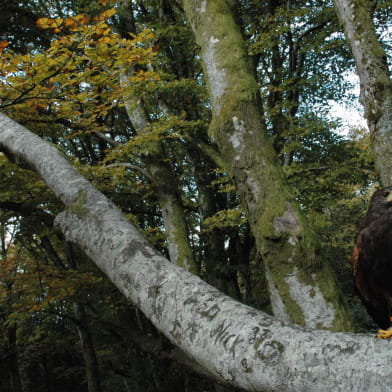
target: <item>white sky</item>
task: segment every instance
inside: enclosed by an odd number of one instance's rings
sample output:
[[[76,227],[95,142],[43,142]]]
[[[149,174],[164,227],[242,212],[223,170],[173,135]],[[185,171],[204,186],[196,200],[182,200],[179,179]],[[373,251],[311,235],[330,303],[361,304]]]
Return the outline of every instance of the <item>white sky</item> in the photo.
[[[355,73],[351,72],[346,76],[353,85],[354,86],[350,93],[354,95],[356,98],[354,102],[348,104],[343,102],[329,101],[330,107],[331,107],[330,114],[332,118],[336,118],[341,119],[342,123],[342,127],[337,130],[345,135],[350,128],[367,128],[367,124],[365,119],[363,115],[363,110],[362,106],[359,102],[359,78]]]

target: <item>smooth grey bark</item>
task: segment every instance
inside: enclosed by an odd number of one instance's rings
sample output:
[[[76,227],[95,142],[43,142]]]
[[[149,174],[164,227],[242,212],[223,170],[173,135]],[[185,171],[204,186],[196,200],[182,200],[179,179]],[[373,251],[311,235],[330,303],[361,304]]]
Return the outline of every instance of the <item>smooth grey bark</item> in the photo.
[[[287,184],[270,139],[267,135],[259,93],[259,89],[240,29],[235,20],[230,4],[225,0],[183,0],[186,17],[191,26],[200,49],[200,55],[203,62],[206,79],[208,84],[213,116],[209,131],[212,140],[217,143],[225,164],[224,168],[234,179],[241,199],[248,213],[250,226],[255,239],[258,252],[268,271],[268,279],[271,302],[274,314],[282,320],[287,320],[313,327],[329,328],[335,330],[348,330],[352,328],[350,313],[341,298],[334,274],[326,261],[319,262],[317,239],[301,212]],[[317,293],[312,296],[307,295],[311,292]]]
[[[242,304],[223,294],[194,275],[172,263],[158,253],[123,215],[119,209],[76,171],[57,149],[4,115],[0,113],[0,150],[16,161],[25,162],[42,176],[48,186],[67,208],[55,218],[55,225],[63,234],[67,240],[77,244],[97,265],[126,297],[136,305],[161,332],[210,374],[225,383],[251,391],[315,391],[361,391],[386,392],[392,390],[392,369],[390,365],[390,352],[392,342],[377,340],[373,336],[306,329],[302,327],[286,324],[264,313]]]
[[[158,200],[161,209],[167,237],[170,260],[180,266],[185,268],[194,273],[198,273],[198,268],[190,245],[188,228],[177,182],[170,166],[165,161],[165,152],[162,143],[158,141],[150,143],[150,147],[153,151],[143,158],[149,171],[154,179],[153,183],[155,187]],[[145,111],[137,97],[129,96],[125,98],[125,105],[127,113],[136,131],[139,133],[145,132],[149,124]],[[121,83],[124,87],[128,87],[128,80],[125,73],[121,75]]]
[[[392,184],[392,83],[385,53],[377,37],[370,10],[371,3],[364,0],[335,0],[335,8],[340,20],[343,25],[345,34],[352,51],[360,81],[360,99],[365,111],[365,115],[372,138],[375,162],[382,181],[385,186]]]

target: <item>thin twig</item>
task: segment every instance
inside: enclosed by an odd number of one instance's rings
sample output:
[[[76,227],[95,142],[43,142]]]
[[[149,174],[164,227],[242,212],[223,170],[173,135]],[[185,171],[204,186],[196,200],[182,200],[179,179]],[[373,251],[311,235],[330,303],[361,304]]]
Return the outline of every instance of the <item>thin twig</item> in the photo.
[[[101,132],[97,131],[94,131],[93,134],[102,140],[107,142],[109,144],[113,146],[118,146],[122,144],[109,137],[108,137]]]
[[[148,171],[136,165],[135,165],[128,163],[116,163],[105,166],[106,167],[124,167],[137,171],[147,178],[150,182],[154,183],[155,181]]]

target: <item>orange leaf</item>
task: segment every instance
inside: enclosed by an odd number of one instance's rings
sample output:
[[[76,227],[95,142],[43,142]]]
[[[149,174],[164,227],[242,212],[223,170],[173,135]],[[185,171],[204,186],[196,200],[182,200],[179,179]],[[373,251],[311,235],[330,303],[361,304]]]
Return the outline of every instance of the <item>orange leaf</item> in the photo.
[[[65,18],[64,25],[67,26],[74,26],[76,24],[75,20],[74,20],[71,18],[67,18],[66,20]]]
[[[60,32],[59,28],[62,24],[63,23],[63,19],[59,18],[60,19],[51,19],[48,21],[48,25],[52,28],[53,28],[55,33],[56,33]]]
[[[80,15],[75,16],[75,20],[79,22],[80,24],[84,24],[88,22],[91,19],[82,14],[78,14]]]
[[[7,41],[0,41],[0,54],[3,50],[3,49],[9,46],[9,42]]]
[[[46,109],[47,106],[39,103],[36,103],[32,105],[33,108],[38,110],[38,111]]]

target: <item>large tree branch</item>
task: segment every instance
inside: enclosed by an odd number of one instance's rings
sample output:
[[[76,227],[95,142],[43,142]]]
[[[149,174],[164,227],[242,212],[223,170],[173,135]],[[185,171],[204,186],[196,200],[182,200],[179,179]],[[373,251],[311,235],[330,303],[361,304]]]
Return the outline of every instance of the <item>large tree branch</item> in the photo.
[[[170,262],[149,245],[131,223],[123,216],[118,208],[76,171],[58,150],[4,115],[0,113],[0,148],[9,154],[26,161],[39,173],[58,198],[65,204],[66,209],[56,217],[55,224],[68,240],[78,244],[129,300],[139,307],[155,326],[190,357],[210,373],[224,382],[251,391],[359,391],[363,390],[388,391],[392,389],[392,370],[389,363],[391,342],[376,340],[373,336],[316,331],[285,324],[264,313],[242,304],[226,296],[194,275]]]

